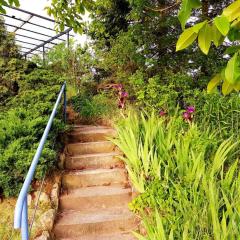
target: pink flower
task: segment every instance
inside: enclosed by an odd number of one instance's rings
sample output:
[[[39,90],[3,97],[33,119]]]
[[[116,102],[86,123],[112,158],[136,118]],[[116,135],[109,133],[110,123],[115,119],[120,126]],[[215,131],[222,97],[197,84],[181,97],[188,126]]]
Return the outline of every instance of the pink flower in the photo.
[[[186,111],[186,112],[183,113],[183,119],[187,121],[191,121],[192,119],[192,117],[190,113]]]
[[[160,116],[162,117],[166,115],[167,114],[164,110],[160,110],[159,113]]]

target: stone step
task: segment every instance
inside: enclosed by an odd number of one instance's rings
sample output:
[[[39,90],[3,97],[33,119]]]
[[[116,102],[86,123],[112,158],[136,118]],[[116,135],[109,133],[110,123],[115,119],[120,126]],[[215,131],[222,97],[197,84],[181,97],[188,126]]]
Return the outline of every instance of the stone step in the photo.
[[[90,169],[105,168],[110,169],[115,167],[119,168],[123,168],[124,167],[124,163],[119,159],[119,153],[115,152],[109,152],[111,153],[107,153],[87,154],[82,155],[68,156],[66,159],[65,164],[65,168],[69,170],[77,170]]]
[[[73,131],[69,133],[68,137],[68,141],[69,143],[84,142],[93,142],[104,141],[108,140],[108,137],[114,137],[116,136],[116,132],[115,130],[110,128],[96,127],[84,127],[76,130],[75,128]]]
[[[81,188],[69,191],[66,193],[60,196],[60,208],[63,210],[81,210],[82,212],[91,211],[95,211],[99,209],[105,209],[111,207],[124,207],[128,208],[128,204],[131,200],[131,188],[125,188],[122,186],[96,186],[98,187],[93,187]]]
[[[122,233],[120,233],[108,235],[101,235],[89,236],[85,236],[74,238],[63,238],[57,240],[136,240],[136,239],[133,235],[133,234],[126,232]]]
[[[105,129],[112,129],[111,127],[102,125],[91,125],[79,124],[81,125],[76,125],[72,126],[72,129],[75,130],[87,129],[89,128],[92,129],[90,128],[100,129],[98,128]]]
[[[136,225],[136,221],[133,214],[129,210],[125,208],[113,208],[109,209],[105,209],[104,211],[99,211],[91,213],[83,213],[80,211],[69,211],[63,212],[59,215],[54,228],[54,233],[57,238],[82,237],[88,237],[92,236],[93,237],[99,234],[112,234],[130,231],[134,229]]]
[[[67,145],[67,153],[70,155],[91,154],[100,153],[106,153],[113,152],[115,147],[115,146],[112,142],[108,141],[99,141],[101,142],[96,142],[78,143],[72,143]]]
[[[99,186],[118,185],[125,185],[127,182],[127,176],[125,170],[125,169],[116,168],[114,169],[99,169],[93,170],[75,171],[65,172],[62,179],[62,185],[64,189],[71,189],[83,187]]]

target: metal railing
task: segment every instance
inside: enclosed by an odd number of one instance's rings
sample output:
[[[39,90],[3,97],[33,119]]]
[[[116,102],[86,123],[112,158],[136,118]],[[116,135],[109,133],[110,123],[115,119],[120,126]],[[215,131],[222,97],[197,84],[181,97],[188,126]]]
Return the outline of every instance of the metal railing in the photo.
[[[37,165],[41,156],[44,145],[46,141],[53,122],[55,116],[57,112],[57,109],[61,101],[62,97],[64,97],[64,120],[66,123],[66,103],[67,105],[66,98],[66,81],[62,86],[50,117],[48,122],[41,139],[35,155],[32,162],[21,190],[16,204],[14,216],[14,228],[17,229],[21,229],[21,239],[24,240],[29,240],[28,214],[27,197],[29,188],[36,170]]]

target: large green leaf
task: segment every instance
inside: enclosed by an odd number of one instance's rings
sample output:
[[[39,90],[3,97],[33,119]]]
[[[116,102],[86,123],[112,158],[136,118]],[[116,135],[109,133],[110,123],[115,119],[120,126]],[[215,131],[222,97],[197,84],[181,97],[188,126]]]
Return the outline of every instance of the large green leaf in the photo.
[[[234,2],[233,3],[223,10],[223,15],[227,17],[230,22],[234,20],[240,16],[240,0],[238,0]]]
[[[176,47],[176,51],[178,51],[186,48],[193,43],[195,39],[196,39],[201,28],[205,25],[207,21],[206,21],[199,23],[185,30],[184,31],[180,36],[177,43]]]
[[[222,35],[226,36],[228,33],[230,28],[230,24],[228,20],[225,16],[221,15],[223,16],[216,17],[214,20],[214,22],[219,31],[223,34]]]
[[[222,91],[223,95],[227,95],[233,91],[234,87],[234,86],[227,81],[224,81],[222,85]]]
[[[222,79],[221,74],[218,74],[216,75],[212,78],[208,84],[207,88],[207,92],[210,93],[212,93],[220,83]]]
[[[193,43],[196,38],[197,38],[198,34],[194,31],[193,27],[186,29],[180,36],[177,42],[176,49],[176,51],[178,51],[186,48]]]
[[[212,40],[215,46],[217,47],[223,42],[224,38],[214,23],[212,26]]]
[[[240,75],[240,62],[239,55],[240,54],[236,53],[234,55],[229,61],[226,68],[225,73],[226,80],[231,84],[236,84],[239,79]]]
[[[200,29],[198,39],[198,44],[203,53],[207,55],[209,51],[209,49],[211,45],[212,35],[213,35],[212,33],[212,29],[208,24],[204,24],[206,25]]]
[[[201,7],[201,4],[200,0],[183,0],[182,3],[181,8],[179,13],[178,18],[181,24],[183,30],[184,28],[185,30],[185,26],[191,14],[191,12],[193,8],[195,9]]]
[[[204,21],[202,22],[201,22],[197,24],[192,27],[194,32],[197,33],[202,29],[207,22],[208,21]]]

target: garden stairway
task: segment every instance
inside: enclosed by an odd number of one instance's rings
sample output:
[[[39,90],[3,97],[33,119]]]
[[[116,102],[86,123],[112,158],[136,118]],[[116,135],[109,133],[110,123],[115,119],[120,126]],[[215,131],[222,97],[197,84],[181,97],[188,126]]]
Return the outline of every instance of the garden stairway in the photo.
[[[135,239],[130,232],[135,229],[136,225],[135,219],[133,215],[128,209],[128,204],[131,200],[132,192],[129,186],[124,164],[120,161],[118,157],[120,153],[116,151],[114,144],[107,140],[106,136],[114,136],[115,133],[113,129],[107,127],[99,126],[80,125],[75,127],[68,137],[68,144],[66,147],[66,152],[65,169],[62,180],[62,191],[59,202],[59,211],[53,231],[57,240],[131,240]]]

